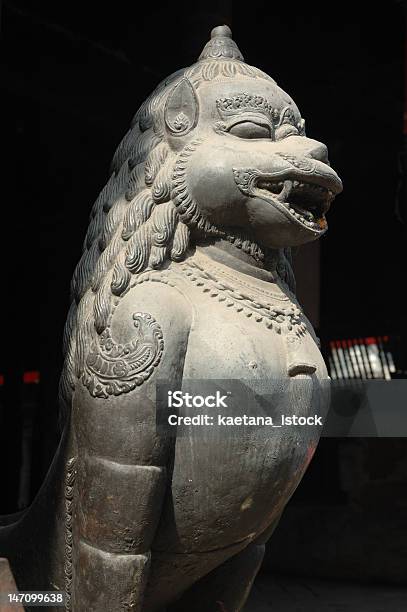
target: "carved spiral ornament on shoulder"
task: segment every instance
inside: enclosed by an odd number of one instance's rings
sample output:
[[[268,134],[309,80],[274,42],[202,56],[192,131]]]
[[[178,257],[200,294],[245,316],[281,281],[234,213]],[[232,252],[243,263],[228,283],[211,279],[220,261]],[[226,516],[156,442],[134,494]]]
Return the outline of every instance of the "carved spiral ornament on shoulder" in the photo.
[[[107,398],[112,395],[116,396],[129,391],[140,385],[149,378],[160,361],[162,356],[164,345],[162,328],[150,314],[138,312],[132,315],[136,334],[133,340],[125,344],[116,343],[112,337],[109,327],[104,330],[97,339],[93,340],[85,364],[85,370],[82,380],[93,397]]]

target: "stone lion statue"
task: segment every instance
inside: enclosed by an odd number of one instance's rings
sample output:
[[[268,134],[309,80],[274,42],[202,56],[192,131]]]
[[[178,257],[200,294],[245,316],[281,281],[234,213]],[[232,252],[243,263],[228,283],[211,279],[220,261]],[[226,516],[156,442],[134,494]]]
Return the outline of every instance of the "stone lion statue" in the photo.
[[[198,435],[162,435],[156,424],[156,382],[163,380],[180,390],[184,380],[256,380],[309,382],[279,395],[281,407],[301,415],[322,414],[328,400],[327,373],[312,328],[296,300],[289,248],[320,238],[327,229],[325,214],[342,187],[340,179],[329,165],[326,146],[305,136],[304,122],[294,101],[265,73],[245,63],[227,25],[215,28],[197,63],[166,78],[137,111],[130,129],[114,154],[110,177],[93,206],[82,255],[72,279],[72,301],[64,336],[65,363],[61,378],[60,397],[65,429],[47,478],[32,505],[20,517],[11,517],[0,530],[0,554],[9,558],[19,589],[66,591],[65,608],[76,612],[132,610],[142,612],[174,611],[233,612],[242,610],[264,554],[264,546],[309,463],[320,435],[319,428],[274,429],[268,436],[256,429],[226,437],[217,431]]]

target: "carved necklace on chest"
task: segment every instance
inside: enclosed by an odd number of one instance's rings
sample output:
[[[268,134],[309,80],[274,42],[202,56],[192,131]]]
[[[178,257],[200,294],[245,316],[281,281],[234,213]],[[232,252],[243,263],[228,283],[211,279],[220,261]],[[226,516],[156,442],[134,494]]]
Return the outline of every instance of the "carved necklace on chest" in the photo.
[[[217,265],[205,258],[204,262],[197,258],[191,258],[180,264],[180,268],[187,279],[211,298],[215,299],[226,307],[252,320],[281,335],[286,348],[287,375],[294,376],[301,374],[312,375],[316,370],[316,362],[303,351],[303,339],[309,332],[300,309],[296,303],[291,300],[289,296],[283,297],[281,293],[273,292],[271,289],[255,286],[230,270]]]
[[[199,258],[191,258],[181,264],[180,268],[189,281],[199,288],[210,297],[227,307],[273,330],[278,334],[302,336],[308,331],[300,309],[289,297],[283,297],[281,293],[275,292],[271,289],[255,286],[231,270],[215,264],[206,257],[204,262]]]

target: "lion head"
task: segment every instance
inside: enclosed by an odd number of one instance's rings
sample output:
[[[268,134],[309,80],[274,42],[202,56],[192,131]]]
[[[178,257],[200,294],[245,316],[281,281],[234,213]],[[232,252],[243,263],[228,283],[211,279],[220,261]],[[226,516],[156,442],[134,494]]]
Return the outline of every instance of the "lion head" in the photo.
[[[72,303],[65,330],[64,343],[66,358],[60,386],[62,405],[69,409],[71,395],[82,369],[89,333],[101,333],[107,325],[112,300],[125,293],[133,275],[150,268],[160,268],[168,260],[182,260],[189,247],[204,241],[225,239],[266,265],[268,256],[272,252],[279,271],[290,282],[289,247],[316,239],[327,230],[325,215],[335,195],[341,191],[341,181],[329,165],[326,146],[305,136],[304,120],[292,99],[265,73],[245,63],[226,25],[214,29],[197,63],[170,76],[162,82],[140,108],[113,158],[110,178],[93,206],[83,251],[72,280]]]

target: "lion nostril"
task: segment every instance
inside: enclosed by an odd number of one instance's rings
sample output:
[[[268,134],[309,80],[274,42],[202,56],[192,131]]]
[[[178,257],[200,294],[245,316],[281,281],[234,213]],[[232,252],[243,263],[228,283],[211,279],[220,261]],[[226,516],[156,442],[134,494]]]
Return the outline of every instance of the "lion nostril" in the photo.
[[[330,166],[329,162],[328,153],[328,148],[322,143],[318,143],[316,142],[315,144],[308,153],[308,155],[314,159],[322,162]]]

